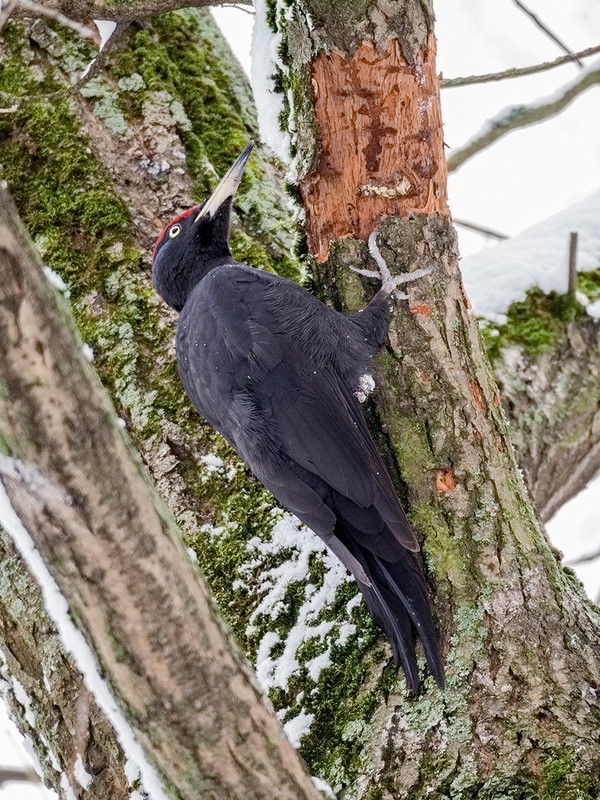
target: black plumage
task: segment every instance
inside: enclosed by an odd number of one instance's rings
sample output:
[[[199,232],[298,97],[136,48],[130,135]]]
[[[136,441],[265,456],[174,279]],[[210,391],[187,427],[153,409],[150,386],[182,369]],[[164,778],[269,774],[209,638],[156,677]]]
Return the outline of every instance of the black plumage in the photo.
[[[156,289],[180,313],[176,340],[177,362],[183,385],[196,409],[223,435],[273,495],[322,538],[356,579],[372,616],[388,635],[397,665],[402,665],[411,691],[418,692],[419,680],[414,643],[415,633],[422,639],[429,668],[440,686],[443,682],[443,672],[425,584],[416,551],[420,548],[398,500],[388,473],[368,431],[357,396],[373,366],[372,360],[386,339],[391,303],[390,288],[382,288],[364,310],[348,317],[329,308],[295,283],[234,261],[228,245],[231,204],[250,152],[249,144],[208,201],[172,221],[160,237],[154,252],[153,278]]]

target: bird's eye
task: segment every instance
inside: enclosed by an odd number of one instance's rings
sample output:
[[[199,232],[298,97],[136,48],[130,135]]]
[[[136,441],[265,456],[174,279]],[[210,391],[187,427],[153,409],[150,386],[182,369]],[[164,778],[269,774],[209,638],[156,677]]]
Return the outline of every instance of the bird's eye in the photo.
[[[170,238],[174,238],[179,234],[181,230],[181,226],[177,224],[172,226],[169,230],[169,236]]]

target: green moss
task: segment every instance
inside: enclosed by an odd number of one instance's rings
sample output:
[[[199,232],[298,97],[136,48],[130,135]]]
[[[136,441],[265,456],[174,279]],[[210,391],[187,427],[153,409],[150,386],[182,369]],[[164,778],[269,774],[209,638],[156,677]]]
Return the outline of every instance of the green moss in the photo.
[[[508,310],[506,323],[501,325],[493,324],[484,319],[480,326],[489,357],[493,361],[499,357],[502,350],[513,344],[520,346],[527,355],[535,356],[557,350],[563,342],[567,324],[581,317],[584,312],[581,306],[568,295],[560,295],[554,292],[545,295],[538,287],[529,290],[524,301],[513,303]]]
[[[156,17],[151,27],[135,30],[131,38],[131,47],[117,55],[116,70],[120,86],[128,92],[130,113],[135,116],[147,114],[150,104],[166,105],[185,148],[188,169],[195,181],[194,194],[201,201],[215,186],[219,176],[225,172],[249,140],[259,138],[250,89],[241,68],[232,63],[233,56],[220,36],[213,20],[205,11],[187,10]],[[296,229],[284,207],[284,195],[274,191],[272,180],[264,181],[268,165],[258,150],[249,162],[236,199],[236,209],[244,225],[244,231],[237,230],[234,236],[234,255],[247,263],[272,270],[286,277],[299,280],[301,267],[293,253]]]
[[[578,272],[577,288],[587,296],[590,301],[594,301],[600,298],[600,269],[583,272]]]
[[[578,760],[576,754],[571,750],[565,747],[557,750],[545,760],[543,767],[543,781],[539,796],[540,800],[596,800],[600,792],[600,776],[591,774],[578,766]]]

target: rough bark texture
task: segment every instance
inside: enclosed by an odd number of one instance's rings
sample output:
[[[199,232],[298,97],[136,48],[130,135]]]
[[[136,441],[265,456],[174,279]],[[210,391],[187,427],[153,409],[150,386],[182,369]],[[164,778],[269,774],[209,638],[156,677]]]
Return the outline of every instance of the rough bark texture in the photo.
[[[81,345],[42,272],[3,192],[0,200],[0,359],[2,378],[1,439],[9,444],[10,457],[0,461],[1,480],[13,507],[38,548],[92,647],[140,742],[159,769],[172,797],[247,798],[315,798],[319,797],[271,711],[264,706],[260,692],[232,636],[212,604],[208,592],[186,555],[176,526],[136,463],[103,391],[87,366]],[[87,714],[84,708],[80,725],[87,726]]]
[[[394,198],[379,197],[379,206],[365,209],[357,234],[380,228],[379,245],[388,264],[397,269],[435,265],[433,276],[410,288],[410,300],[396,311],[373,412],[399,479],[411,518],[424,540],[424,553],[436,595],[436,605],[447,652],[447,687],[443,693],[433,687],[416,702],[404,700],[396,687],[377,709],[370,727],[355,730],[363,745],[362,775],[339,787],[344,795],[355,797],[571,797],[574,785],[579,796],[594,798],[600,789],[599,708],[597,693],[600,617],[569,575],[561,570],[545,536],[517,466],[497,390],[461,285],[454,235],[448,219],[431,206],[424,214],[413,213]],[[290,68],[296,70],[299,54],[310,61],[314,107],[312,125],[317,156],[302,180],[305,187],[329,180],[329,152],[339,153],[345,192],[358,203],[363,183],[361,166],[368,151],[359,147],[354,159],[344,135],[344,122],[324,128],[319,99],[337,93],[338,78],[321,68],[323,42],[312,36],[313,48],[277,15],[276,25],[288,48]],[[364,261],[364,244],[346,238],[331,245],[329,262],[314,271],[319,288],[345,311],[360,308],[372,291],[363,296],[357,278],[348,276],[348,267]],[[373,151],[371,170],[383,184],[395,181],[398,165],[404,174],[417,173],[420,163],[440,164],[444,156],[441,136],[422,139],[424,152],[407,151],[403,137],[389,137],[392,154]],[[346,67],[352,75],[354,97],[372,91],[370,68],[356,69],[356,56],[368,47],[364,42],[336,55],[340,72]],[[420,64],[427,63],[434,76],[433,53],[411,61],[398,84],[411,99],[422,78]],[[339,231],[322,201],[311,211],[313,197],[305,191],[309,235],[313,216],[327,233]],[[369,142],[380,124],[379,114],[364,114],[356,140]],[[408,4],[397,3],[406,28],[423,23]],[[318,15],[318,4],[307,1],[293,4],[299,19]],[[325,253],[318,236],[308,236],[318,262]],[[339,213],[337,196],[329,199],[332,218]],[[295,143],[302,146],[302,130]]]
[[[585,487],[600,469],[600,323],[579,312],[576,319],[558,326],[555,338],[543,346],[541,354],[519,341],[507,342],[501,351],[494,345],[494,373],[499,385],[504,407],[511,422],[511,438],[535,505],[544,521],[548,520],[570,499]],[[535,313],[528,316],[530,331],[533,326]],[[548,333],[548,321],[542,318],[541,322]]]
[[[125,775],[125,758],[110,724],[86,687],[76,666],[64,646],[53,623],[47,614],[40,589],[17,552],[10,538],[0,527],[0,687],[11,713],[34,748],[46,786],[60,786],[63,794],[68,785],[76,798],[128,800],[134,787],[139,789],[139,784]],[[85,792],[78,780],[76,766],[79,757],[84,770],[93,778]]]
[[[397,387],[382,389],[381,404],[367,409],[382,450],[397,448],[390,460],[401,493],[421,534],[428,534],[428,564],[437,583],[439,620],[448,625],[450,686],[444,696],[432,690],[414,702],[404,697],[402,681],[389,665],[389,651],[356,596],[356,589],[307,531],[296,529],[222,442],[190,409],[174,369],[173,316],[160,305],[149,286],[149,255],[158,229],[177,211],[202,198],[256,130],[249,88],[207,14],[188,10],[130,27],[102,74],[74,94],[69,88],[94,53],[61,27],[12,21],[6,28],[0,77],[1,106],[19,105],[18,113],[0,117],[0,176],[7,180],[44,260],[66,280],[79,329],[95,355],[94,363],[136,446],[197,554],[212,590],[314,774],[327,778],[339,796],[379,798],[408,790],[435,798],[559,797],[592,796],[594,772],[584,773],[591,745],[584,719],[594,701],[572,650],[564,663],[577,668],[583,750],[573,743],[579,731],[561,731],[550,695],[541,683],[531,699],[537,666],[545,634],[562,658],[562,640],[583,653],[591,644],[577,627],[583,608],[575,586],[554,564],[551,549],[530,531],[531,512],[509,453],[477,438],[503,422],[478,351],[479,341],[465,310],[453,262],[412,290],[412,311],[398,309],[393,350],[385,354],[382,366],[393,375],[403,366]],[[304,9],[270,8],[277,25],[289,25],[281,49],[293,35],[303,47],[288,47],[290,70],[279,78],[289,103],[299,161],[307,167],[317,159],[309,64],[320,43],[334,43],[341,52],[371,37],[382,54],[397,36],[408,64],[427,43],[432,10],[427,2],[342,5],[326,2],[312,8],[310,30]],[[290,249],[296,236],[272,167],[261,154],[241,188],[233,245],[237,259],[297,278],[299,266]],[[382,251],[401,267],[422,259],[445,262],[453,238],[446,219],[391,220],[383,230]],[[370,295],[347,265],[366,263],[365,243],[350,239],[333,247],[333,257],[314,277],[320,292],[342,307],[359,307]],[[472,744],[477,703],[487,703],[483,725],[496,726],[486,746]],[[513,619],[529,649],[501,635],[501,628]],[[519,748],[516,740],[528,741],[529,713],[541,731],[539,742]],[[485,580],[495,567],[500,595],[492,606]],[[499,655],[490,667],[490,637],[499,630]],[[475,361],[479,372],[472,391],[463,369]],[[550,607],[556,624],[550,631],[551,613],[539,627],[540,604]],[[575,643],[561,627],[567,615],[574,620]],[[523,709],[513,669],[524,673]],[[496,766],[504,749],[509,751],[504,778]],[[393,394],[396,410],[380,422]],[[525,556],[516,538],[534,542]],[[510,423],[518,429],[524,416],[518,411]],[[452,351],[447,368],[442,361],[444,347]],[[487,409],[470,420],[476,402]],[[550,573],[553,584],[546,596],[543,583]],[[429,341],[435,341],[435,356],[428,355]],[[499,485],[502,505],[493,496]]]

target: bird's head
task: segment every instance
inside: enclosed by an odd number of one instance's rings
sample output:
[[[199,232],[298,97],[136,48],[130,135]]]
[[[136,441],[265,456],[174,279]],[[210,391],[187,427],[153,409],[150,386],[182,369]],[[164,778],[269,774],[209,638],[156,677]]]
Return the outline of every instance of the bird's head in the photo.
[[[211,196],[200,205],[192,207],[169,222],[156,242],[153,255],[153,283],[156,290],[167,303],[178,311],[182,309],[193,288],[217,263],[231,257],[229,243],[231,210],[234,197],[240,183],[254,143],[250,142],[226,173]]]

